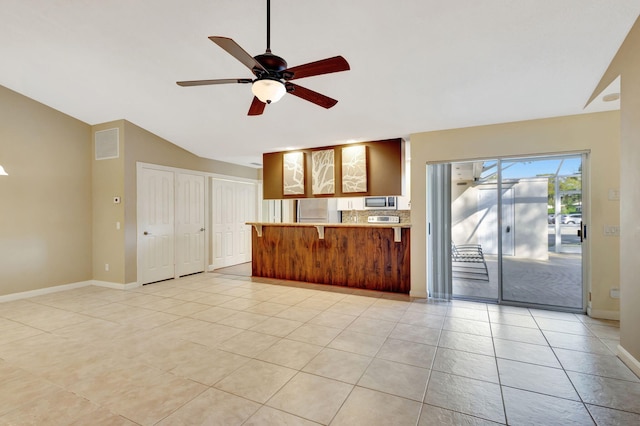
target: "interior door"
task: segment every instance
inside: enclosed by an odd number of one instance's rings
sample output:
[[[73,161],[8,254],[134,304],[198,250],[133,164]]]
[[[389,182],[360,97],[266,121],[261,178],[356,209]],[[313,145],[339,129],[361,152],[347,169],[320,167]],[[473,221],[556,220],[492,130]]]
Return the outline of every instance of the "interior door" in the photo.
[[[214,268],[224,267],[232,264],[233,252],[233,225],[232,221],[233,217],[233,188],[228,181],[214,178],[212,188],[212,201],[213,207],[212,224],[213,246],[213,264]]]
[[[238,263],[243,263],[251,261],[251,227],[245,223],[255,220],[256,202],[256,189],[254,184],[242,183],[235,183],[236,191],[236,201],[235,224],[238,251],[236,261]]]
[[[138,275],[140,285],[172,278],[175,274],[174,239],[174,172],[159,170],[148,168],[141,168],[140,181],[138,196]]]
[[[220,179],[213,179],[213,194],[212,198],[213,206],[212,226],[213,230],[213,268],[219,268],[251,261],[251,227],[246,222],[254,221],[256,216],[256,185],[251,183],[239,182]]]
[[[178,257],[177,266],[179,276],[201,272],[205,270],[205,176],[185,173],[177,173],[176,214],[176,225]]]

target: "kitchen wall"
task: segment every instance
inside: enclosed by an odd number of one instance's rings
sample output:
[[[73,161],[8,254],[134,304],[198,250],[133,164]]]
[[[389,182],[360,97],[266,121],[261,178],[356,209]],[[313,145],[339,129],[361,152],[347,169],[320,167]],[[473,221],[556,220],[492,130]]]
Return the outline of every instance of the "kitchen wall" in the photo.
[[[525,155],[590,151],[590,191],[589,208],[591,229],[589,251],[585,254],[591,266],[591,275],[587,277],[592,297],[589,310],[593,316],[618,319],[619,315],[619,300],[609,297],[610,288],[618,288],[620,284],[620,241],[618,237],[605,236],[602,231],[605,225],[620,224],[620,202],[608,199],[609,189],[620,189],[620,178],[618,172],[620,165],[620,112],[607,112],[457,129],[413,134],[411,138],[412,165],[411,170],[412,227],[411,250],[415,266],[412,270],[412,296],[426,297],[426,262],[419,261],[426,258],[426,163],[431,162],[443,162]]]
[[[72,283],[84,282],[92,279],[92,271],[91,130],[89,125],[6,88],[0,85],[0,161],[10,176],[0,176],[0,296]]]

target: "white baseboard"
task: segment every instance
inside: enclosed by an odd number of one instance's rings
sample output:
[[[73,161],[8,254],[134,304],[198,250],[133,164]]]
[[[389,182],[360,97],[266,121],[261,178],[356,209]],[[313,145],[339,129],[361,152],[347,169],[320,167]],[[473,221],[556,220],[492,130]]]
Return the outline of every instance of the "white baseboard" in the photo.
[[[427,293],[423,291],[416,291],[410,290],[409,296],[412,298],[419,298],[426,299],[427,297]]]
[[[620,345],[617,346],[618,353],[618,357],[640,378],[640,362],[636,359],[627,351]]]
[[[33,290],[28,291],[9,294],[0,296],[0,302],[6,302],[29,298],[44,295],[78,288],[88,286],[94,283],[91,281],[82,281],[84,282],[73,283]]]
[[[90,283],[97,286],[109,288],[123,290],[128,290],[140,287],[142,286],[136,282],[124,284],[108,282],[102,281],[94,280]]]
[[[140,287],[142,286],[136,282],[123,284],[94,280],[90,280],[86,281],[55,286],[39,289],[9,294],[0,296],[0,303],[24,299],[78,288],[92,285],[122,290],[129,290]]]
[[[620,321],[620,311],[600,310],[594,310],[589,307],[587,309],[587,315],[593,318],[611,320],[615,320]]]
[[[136,288],[142,287],[142,284],[140,284],[136,282],[131,282],[133,283],[128,283],[124,285],[124,289],[127,290],[133,289]]]

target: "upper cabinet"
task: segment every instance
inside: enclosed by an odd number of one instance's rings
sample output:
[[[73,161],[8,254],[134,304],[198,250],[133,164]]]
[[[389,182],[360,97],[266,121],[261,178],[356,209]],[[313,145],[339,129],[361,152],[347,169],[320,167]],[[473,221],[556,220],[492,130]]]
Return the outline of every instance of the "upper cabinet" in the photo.
[[[338,198],[337,203],[337,210],[341,211],[360,210],[364,210],[364,197],[345,197],[343,198]]]
[[[339,198],[348,197],[353,199],[365,196],[397,196],[408,195],[405,191],[405,171],[404,140],[396,139],[305,149],[294,151],[269,153],[263,154],[263,199],[288,199],[335,197]],[[358,206],[348,210],[358,210]]]
[[[397,207],[398,210],[411,210],[411,205],[410,196],[399,196],[397,202],[398,206]]]

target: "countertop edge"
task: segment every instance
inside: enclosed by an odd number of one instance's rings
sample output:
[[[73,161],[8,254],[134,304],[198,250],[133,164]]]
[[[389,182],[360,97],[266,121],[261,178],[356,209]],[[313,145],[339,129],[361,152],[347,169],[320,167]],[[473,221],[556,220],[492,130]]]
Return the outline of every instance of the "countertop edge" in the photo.
[[[270,226],[293,227],[314,227],[321,226],[327,228],[352,227],[375,228],[411,228],[411,223],[387,223],[383,224],[377,223],[281,223],[259,222],[246,222],[245,225],[258,226]]]

